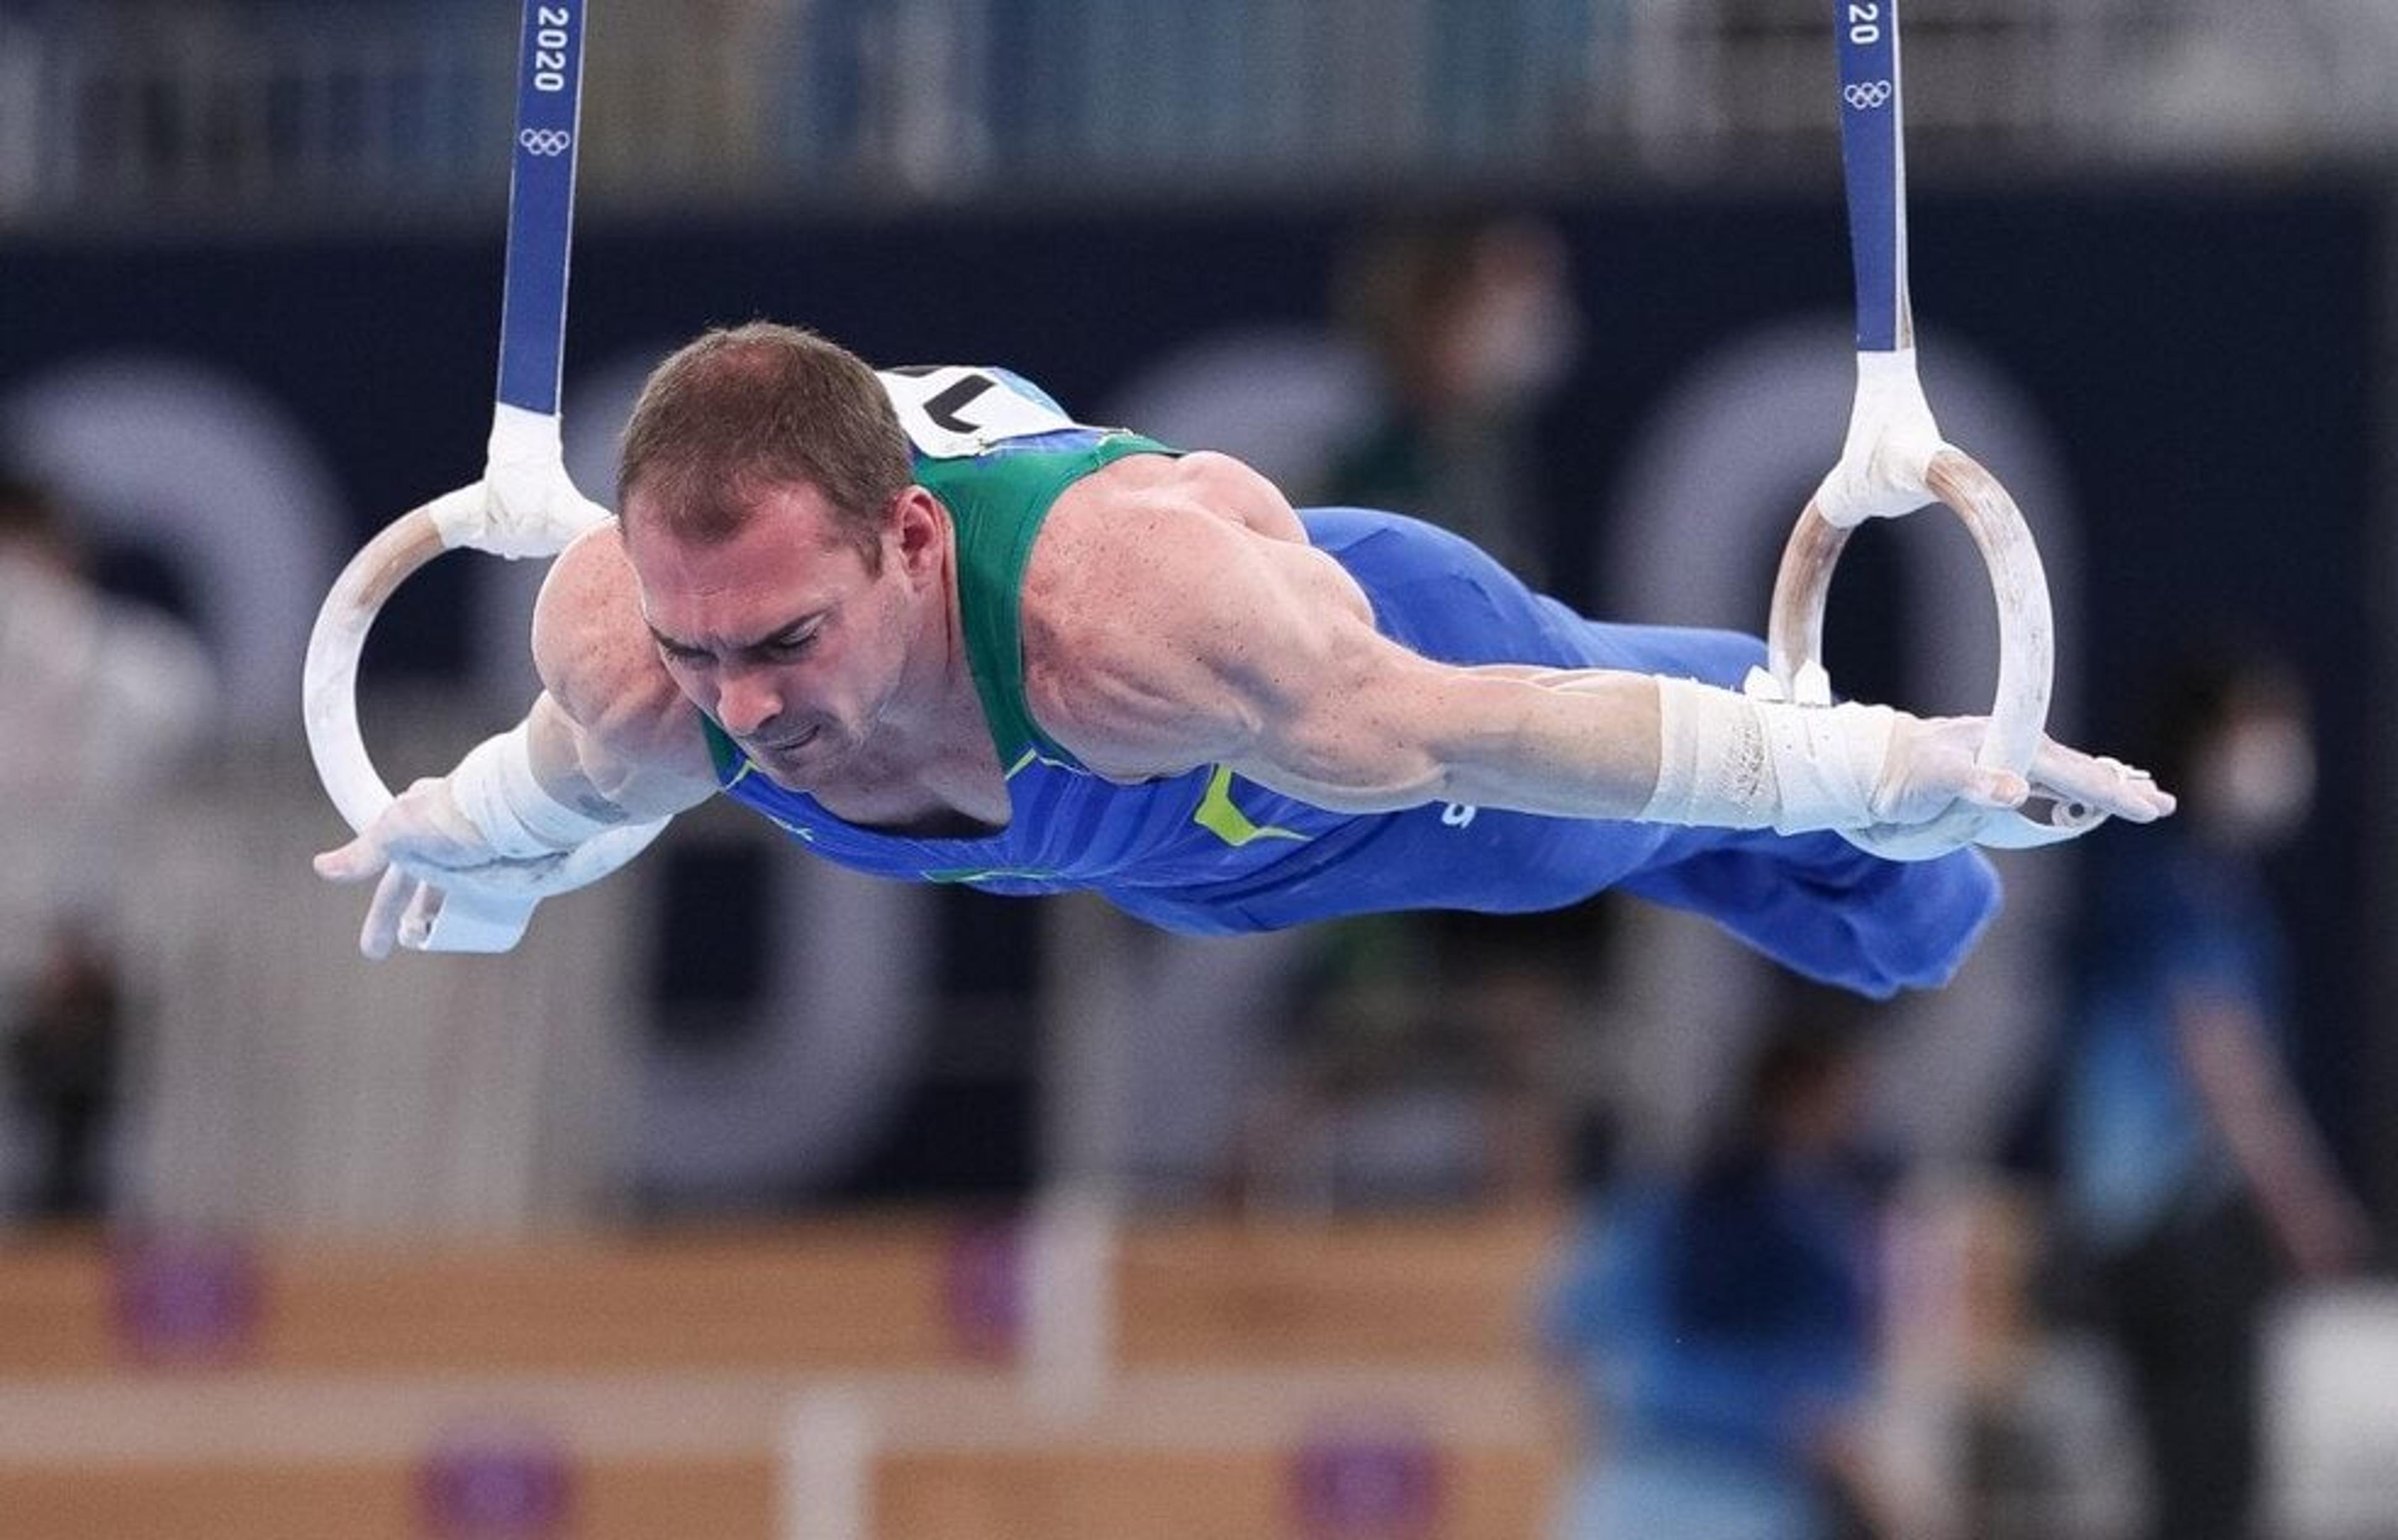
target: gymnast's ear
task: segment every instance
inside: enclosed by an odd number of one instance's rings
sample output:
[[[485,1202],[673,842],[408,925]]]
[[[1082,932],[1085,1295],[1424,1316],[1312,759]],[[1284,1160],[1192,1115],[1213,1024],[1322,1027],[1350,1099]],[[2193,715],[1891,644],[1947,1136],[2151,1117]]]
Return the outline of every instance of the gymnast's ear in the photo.
[[[911,577],[927,578],[936,574],[947,551],[950,529],[947,509],[930,491],[919,484],[910,484],[895,498],[885,536],[889,552]]]

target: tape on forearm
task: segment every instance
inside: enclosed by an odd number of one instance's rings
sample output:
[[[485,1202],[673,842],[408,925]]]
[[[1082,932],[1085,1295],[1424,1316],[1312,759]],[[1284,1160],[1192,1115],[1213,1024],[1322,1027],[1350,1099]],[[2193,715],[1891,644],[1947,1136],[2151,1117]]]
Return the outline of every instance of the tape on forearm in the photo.
[[[1659,678],[1660,773],[1655,791],[1641,816],[1646,821],[1743,829],[1771,827],[1781,832],[1862,828],[1874,822],[1870,800],[1880,778],[1896,714],[1890,708],[1859,705],[1807,706],[1756,699],[1687,679]]]
[[[514,858],[534,858],[574,848],[600,832],[621,826],[621,821],[599,818],[558,800],[542,786],[532,769],[529,720],[475,747],[448,779],[458,806],[499,857]]]

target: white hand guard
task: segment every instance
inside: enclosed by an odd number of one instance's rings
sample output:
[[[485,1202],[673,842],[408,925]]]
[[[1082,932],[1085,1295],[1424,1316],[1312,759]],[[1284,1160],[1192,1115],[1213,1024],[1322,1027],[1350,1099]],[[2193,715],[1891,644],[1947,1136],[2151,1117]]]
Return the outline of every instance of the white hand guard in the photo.
[[[1924,826],[1960,806],[1975,817],[1974,843],[2014,849],[2054,844],[2087,831],[2107,816],[2089,805],[2036,790],[2020,808],[1992,805],[1991,775],[1975,762],[1985,725],[1978,718],[1920,720],[1884,707],[1828,703],[1828,680],[1812,664],[1796,680],[1799,701],[1787,701],[1766,672],[1753,669],[1741,695],[1680,679],[1659,679],[1661,766],[1658,786],[1641,817],[1651,821],[1738,828],[1772,827],[1785,834],[1828,829],[1878,856],[1899,860],[1932,859],[1958,846],[1953,833]],[[2139,773],[2106,761],[2127,781]]]
[[[1662,763],[1657,787],[1641,817],[1650,821],[1736,828],[1773,827],[1779,832],[1857,829],[1876,822],[1875,800],[1897,714],[1885,706],[1809,706],[1756,698],[1685,679],[1658,679]]]
[[[523,723],[473,749],[448,778],[422,783],[394,804],[377,825],[396,872],[434,893],[382,893],[370,913],[370,931],[386,905],[406,903],[396,931],[398,943],[411,949],[447,952],[503,952],[514,947],[540,899],[586,885],[627,862],[653,839],[668,820],[628,823],[599,817],[558,801],[540,786],[531,768],[529,723]]]

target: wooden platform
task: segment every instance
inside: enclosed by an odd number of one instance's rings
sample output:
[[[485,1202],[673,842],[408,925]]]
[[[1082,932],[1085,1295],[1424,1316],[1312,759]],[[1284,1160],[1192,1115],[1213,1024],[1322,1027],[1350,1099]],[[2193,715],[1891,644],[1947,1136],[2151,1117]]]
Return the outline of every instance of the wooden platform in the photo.
[[[828,1371],[928,1367],[986,1358],[989,1330],[964,1297],[991,1280],[968,1277],[993,1228],[981,1223],[909,1217],[790,1225],[765,1232],[663,1234],[642,1238],[587,1238],[502,1247],[257,1248],[249,1263],[256,1320],[232,1356],[237,1367],[287,1373],[409,1371]],[[1537,1214],[1334,1225],[1219,1222],[1142,1224],[1122,1232],[1113,1282],[1119,1349],[1126,1364],[1493,1361],[1520,1354],[1531,1290],[1557,1228],[1553,1215]],[[112,1249],[91,1236],[0,1246],[0,1377],[122,1371],[141,1356],[119,1327],[125,1275]]]
[[[92,1236],[0,1248],[0,1540],[426,1540],[434,1535],[444,1481],[553,1482],[554,1525],[505,1533],[562,1540],[806,1540],[828,1533],[793,1484],[815,1461],[804,1409],[839,1405],[865,1452],[850,1472],[869,1536],[977,1540],[1315,1535],[1323,1502],[1396,1501],[1415,1511],[1408,1540],[1497,1540],[1535,1532],[1558,1462],[1557,1437],[1527,1352],[1530,1297],[1556,1225],[1539,1215],[1355,1225],[1176,1223],[1125,1229],[1108,1254],[1113,1367],[1073,1404],[1043,1403],[1005,1327],[1023,1308],[1006,1296],[1021,1238],[985,1223],[917,1217],[493,1248],[267,1248],[228,1254],[249,1310],[236,1344],[218,1355],[150,1357],[125,1326],[128,1268]]]

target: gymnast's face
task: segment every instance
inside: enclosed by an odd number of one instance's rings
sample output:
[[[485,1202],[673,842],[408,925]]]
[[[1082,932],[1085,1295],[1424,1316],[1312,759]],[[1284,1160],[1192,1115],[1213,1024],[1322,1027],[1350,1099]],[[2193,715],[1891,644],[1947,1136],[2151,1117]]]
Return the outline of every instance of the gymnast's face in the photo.
[[[640,582],[645,615],[664,665],[684,694],[719,723],[772,780],[802,790],[837,780],[869,745],[885,744],[933,684],[918,644],[938,588],[938,507],[922,489],[909,488],[888,512],[872,570],[857,545],[839,533],[832,509],[815,487],[795,483],[761,493],[743,525],[727,540],[700,544],[673,535],[634,500],[626,546]]]

